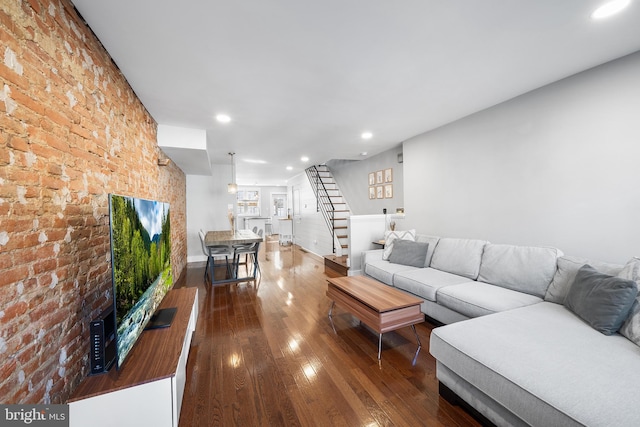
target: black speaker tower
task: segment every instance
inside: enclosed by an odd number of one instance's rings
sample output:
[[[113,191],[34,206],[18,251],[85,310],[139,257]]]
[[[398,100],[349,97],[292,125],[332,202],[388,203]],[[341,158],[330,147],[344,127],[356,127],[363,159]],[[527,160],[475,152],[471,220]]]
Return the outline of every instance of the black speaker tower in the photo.
[[[113,306],[104,311],[98,318],[90,322],[90,359],[91,369],[90,376],[107,372],[112,366],[116,357],[116,339],[115,316]]]

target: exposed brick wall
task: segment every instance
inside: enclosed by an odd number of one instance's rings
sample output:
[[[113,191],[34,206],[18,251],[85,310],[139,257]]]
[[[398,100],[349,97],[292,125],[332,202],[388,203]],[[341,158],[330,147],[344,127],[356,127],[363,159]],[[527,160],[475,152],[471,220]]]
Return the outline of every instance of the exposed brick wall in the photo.
[[[108,192],[164,201],[171,203],[172,257],[175,278],[179,277],[186,265],[186,179],[182,171],[174,165],[159,167],[156,160],[161,153],[156,142],[157,126],[99,42],[79,17],[68,0],[3,0],[0,4],[0,403],[64,403],[88,371],[88,324],[111,300],[111,285],[108,206]]]

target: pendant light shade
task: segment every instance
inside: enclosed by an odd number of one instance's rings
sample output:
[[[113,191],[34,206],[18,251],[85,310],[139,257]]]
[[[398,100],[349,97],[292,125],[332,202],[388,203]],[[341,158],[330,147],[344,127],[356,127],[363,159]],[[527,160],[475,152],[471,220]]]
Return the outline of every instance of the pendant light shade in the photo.
[[[235,153],[233,152],[229,152],[228,154],[230,155],[231,159],[231,181],[228,185],[228,193],[231,194],[236,194],[237,192],[237,185],[235,182],[235,166],[234,157]]]

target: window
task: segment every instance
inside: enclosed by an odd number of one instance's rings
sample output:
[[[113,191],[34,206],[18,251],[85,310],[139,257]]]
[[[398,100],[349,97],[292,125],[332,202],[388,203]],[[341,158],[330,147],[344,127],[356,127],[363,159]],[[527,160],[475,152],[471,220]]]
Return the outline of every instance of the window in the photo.
[[[253,216],[260,216],[260,190],[239,190],[237,194],[238,215]]]
[[[271,215],[275,217],[286,218],[288,214],[287,209],[287,193],[271,193]]]

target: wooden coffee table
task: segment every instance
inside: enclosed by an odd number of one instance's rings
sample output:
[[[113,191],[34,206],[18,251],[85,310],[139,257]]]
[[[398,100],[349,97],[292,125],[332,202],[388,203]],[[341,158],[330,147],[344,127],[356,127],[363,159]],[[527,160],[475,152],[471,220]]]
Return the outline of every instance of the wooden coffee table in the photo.
[[[416,358],[421,346],[421,344],[414,325],[424,321],[424,315],[419,308],[423,300],[409,295],[366,276],[348,276],[328,279],[328,286],[326,294],[332,301],[328,315],[335,333],[332,316],[334,307],[337,304],[374,330],[379,334],[378,351],[378,359],[381,359],[382,334],[391,331],[410,325],[416,337],[418,348],[416,352]]]

